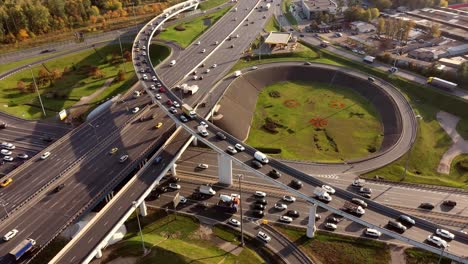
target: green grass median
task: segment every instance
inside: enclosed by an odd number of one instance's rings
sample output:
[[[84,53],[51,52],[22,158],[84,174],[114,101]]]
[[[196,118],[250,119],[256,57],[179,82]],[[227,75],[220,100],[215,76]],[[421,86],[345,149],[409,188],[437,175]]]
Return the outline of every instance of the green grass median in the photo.
[[[202,2],[200,2],[199,7],[202,10],[207,10],[221,5],[229,1],[227,0],[206,0]]]
[[[176,42],[184,48],[188,46],[197,38],[201,35],[220,19],[221,17],[231,9],[231,5],[213,13],[198,17],[190,21],[184,22],[170,26],[163,31],[159,34],[158,38],[165,40],[172,41]]]
[[[372,240],[341,235],[325,232],[317,231],[313,239],[307,238],[305,230],[297,228],[280,225],[274,227],[288,237],[292,241],[307,255],[316,263],[355,263],[378,264],[389,264],[391,259],[389,246],[384,243]]]

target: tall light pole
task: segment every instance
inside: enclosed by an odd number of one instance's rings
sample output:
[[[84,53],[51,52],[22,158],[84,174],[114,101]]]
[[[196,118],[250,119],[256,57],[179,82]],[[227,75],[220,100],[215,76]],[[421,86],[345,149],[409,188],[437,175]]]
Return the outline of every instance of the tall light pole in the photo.
[[[138,210],[137,212],[138,205],[136,201],[134,201],[132,202],[134,209],[135,207],[135,211],[137,218],[138,226],[141,238],[142,245],[143,251],[143,255],[146,255],[147,251],[146,247],[145,247],[143,234],[141,229],[141,225],[140,224]]]
[[[93,128],[93,131],[95,136],[96,142],[96,144],[99,144],[98,137],[96,131],[96,127],[90,123],[87,124]]]
[[[241,229],[241,247],[244,247],[245,243],[244,241],[243,224],[243,216],[242,203],[243,205],[242,198],[242,194],[241,181],[244,175],[242,174],[238,174],[239,190],[240,199],[239,197],[240,207],[240,213],[241,217],[240,221]]]
[[[9,217],[9,213],[6,208],[6,205],[4,200],[0,200],[1,205],[2,205],[5,212],[7,216],[8,217]]]
[[[44,116],[46,116],[46,114],[43,104],[40,94],[38,90],[34,75],[32,69],[31,65],[28,65],[29,68],[31,72],[35,89],[37,93],[41,106]]]

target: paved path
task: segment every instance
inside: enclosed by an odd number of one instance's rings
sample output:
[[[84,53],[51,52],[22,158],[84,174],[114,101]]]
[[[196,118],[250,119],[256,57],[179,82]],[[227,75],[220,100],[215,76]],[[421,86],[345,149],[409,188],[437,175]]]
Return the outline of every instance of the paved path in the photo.
[[[90,95],[82,97],[79,102],[78,102],[74,105],[68,109],[68,114],[70,118],[77,117],[86,112],[90,107],[89,103],[99,95],[108,87],[111,85],[115,78],[110,78],[106,80],[106,81],[102,86],[93,93]]]
[[[459,123],[460,118],[451,114],[446,112],[441,111],[437,113],[437,119],[441,126],[451,138],[454,144],[445,152],[440,161],[437,171],[440,173],[449,175],[450,171],[451,165],[454,158],[463,153],[468,153],[468,140],[463,139],[463,137],[457,132],[456,128],[458,121]]]
[[[390,263],[393,264],[405,264],[406,262],[406,256],[405,251],[406,247],[405,246],[397,245],[390,245],[390,249],[391,259]]]

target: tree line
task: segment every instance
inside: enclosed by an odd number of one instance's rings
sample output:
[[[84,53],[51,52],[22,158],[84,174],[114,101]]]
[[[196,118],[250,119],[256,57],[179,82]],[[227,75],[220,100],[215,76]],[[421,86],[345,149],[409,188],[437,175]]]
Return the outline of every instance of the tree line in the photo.
[[[23,41],[36,36],[53,32],[70,31],[77,28],[84,27],[105,28],[108,20],[113,18],[126,17],[133,14],[138,15],[161,11],[161,5],[157,4],[143,5],[140,0],[0,0],[0,43],[7,44]]]

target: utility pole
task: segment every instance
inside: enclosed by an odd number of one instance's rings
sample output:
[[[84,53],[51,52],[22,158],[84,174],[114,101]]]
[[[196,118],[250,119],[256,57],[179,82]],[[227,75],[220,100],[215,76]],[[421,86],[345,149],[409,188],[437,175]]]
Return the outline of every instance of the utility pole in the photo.
[[[244,175],[242,174],[238,174],[239,190],[240,200],[239,198],[240,204],[240,213],[241,217],[240,221],[241,227],[241,247],[244,247],[245,243],[244,240],[243,223],[243,216],[242,203],[243,205],[242,198],[242,194],[241,181]]]
[[[136,201],[133,201],[132,203],[135,209],[135,214],[136,212],[138,226],[141,238],[142,245],[143,251],[143,255],[146,255],[147,251],[144,243],[144,239],[139,218],[139,214],[137,210],[138,206]]]
[[[38,90],[34,75],[32,69],[31,65],[28,65],[29,68],[31,72],[35,89],[37,93],[41,106],[44,116],[46,116],[46,114],[43,104],[40,94]]]

